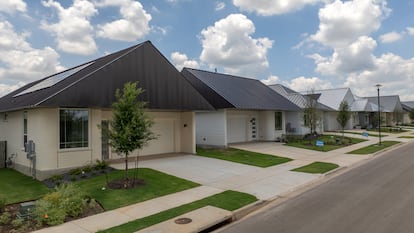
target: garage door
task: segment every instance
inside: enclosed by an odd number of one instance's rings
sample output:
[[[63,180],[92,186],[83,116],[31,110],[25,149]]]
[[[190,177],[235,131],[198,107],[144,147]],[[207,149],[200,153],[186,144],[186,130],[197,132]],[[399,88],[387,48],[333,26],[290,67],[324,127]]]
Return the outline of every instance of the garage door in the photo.
[[[247,136],[247,126],[248,124],[247,117],[229,117],[227,123],[227,127],[228,143],[243,142],[248,141]]]
[[[142,155],[159,154],[167,153],[171,153],[175,152],[175,138],[174,119],[156,119],[152,128],[153,132],[157,135],[157,139],[151,140],[141,153]]]

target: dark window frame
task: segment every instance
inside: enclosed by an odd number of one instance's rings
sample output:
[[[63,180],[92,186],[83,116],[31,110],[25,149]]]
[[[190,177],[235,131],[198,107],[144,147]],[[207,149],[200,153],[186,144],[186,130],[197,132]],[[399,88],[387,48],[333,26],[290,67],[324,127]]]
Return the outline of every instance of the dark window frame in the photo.
[[[59,149],[64,149],[89,148],[89,119],[90,111],[87,109],[71,109],[66,108],[59,110]]]
[[[275,130],[283,130],[283,113],[279,111],[278,111],[274,113],[275,124],[274,125]]]

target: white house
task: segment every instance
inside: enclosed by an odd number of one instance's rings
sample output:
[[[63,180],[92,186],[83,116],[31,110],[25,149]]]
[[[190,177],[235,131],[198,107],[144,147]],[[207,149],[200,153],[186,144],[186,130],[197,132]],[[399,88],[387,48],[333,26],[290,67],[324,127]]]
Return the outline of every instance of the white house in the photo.
[[[108,127],[107,121],[112,117],[111,105],[115,100],[115,89],[122,89],[126,82],[138,82],[138,86],[146,90],[137,99],[148,102],[148,112],[153,118],[155,123],[152,129],[159,138],[151,141],[143,150],[134,152],[131,156],[137,155],[141,156],[157,154],[183,153],[195,153],[195,115],[194,110],[212,110],[213,108],[150,42],[145,42],[121,51],[108,55],[56,74],[31,83],[5,96],[0,99],[0,141],[7,141],[7,157],[13,157],[14,168],[26,174],[35,175],[37,179],[43,179],[53,174],[100,160],[115,159],[120,157],[108,146],[108,141],[97,126]],[[23,148],[28,141],[34,141],[36,157],[28,159]]]
[[[287,112],[292,111],[299,111],[298,107],[282,96],[272,90],[258,80],[211,72],[193,69],[184,68],[182,74],[217,111],[198,111],[196,114],[196,141],[197,145],[207,146],[226,147],[231,143],[255,141],[259,140],[270,141],[274,141],[279,139],[286,133],[285,122]]]

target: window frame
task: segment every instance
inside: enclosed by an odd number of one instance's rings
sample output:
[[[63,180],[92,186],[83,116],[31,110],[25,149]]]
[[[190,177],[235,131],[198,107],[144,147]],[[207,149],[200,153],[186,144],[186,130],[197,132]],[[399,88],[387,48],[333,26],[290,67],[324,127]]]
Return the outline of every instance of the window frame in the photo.
[[[26,148],[26,146],[28,139],[28,111],[23,111],[23,148]],[[26,149],[25,150],[26,152]]]
[[[58,124],[58,133],[59,131],[58,138],[58,149],[63,151],[68,150],[86,150],[90,149],[91,137],[90,131],[91,115],[90,117],[91,112],[89,109],[81,108],[60,108],[58,114],[59,119]],[[82,138],[81,141],[77,141],[71,142],[67,138],[68,134],[64,133],[65,140],[63,142],[62,139],[62,112],[68,113],[66,112],[68,111],[83,111],[87,113],[86,120],[86,122],[82,121],[81,123],[82,129],[80,134]],[[66,117],[64,123],[64,129],[66,133],[67,128],[67,124]],[[79,146],[70,146],[67,144],[75,144],[77,143],[81,145]],[[84,137],[84,136],[86,135],[86,141]]]
[[[275,119],[274,125],[274,129],[278,131],[283,130],[283,112],[279,111],[275,111],[274,114],[274,121]]]

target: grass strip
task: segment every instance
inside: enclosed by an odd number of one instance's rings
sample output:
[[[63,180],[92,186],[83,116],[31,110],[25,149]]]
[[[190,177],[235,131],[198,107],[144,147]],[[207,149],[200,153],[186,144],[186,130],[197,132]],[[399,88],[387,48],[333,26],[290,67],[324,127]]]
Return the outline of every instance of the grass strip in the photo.
[[[2,168],[4,169],[0,169],[0,200],[5,200],[5,205],[10,204],[22,202],[29,201],[37,199],[41,197],[50,191],[43,183],[28,176],[22,174],[12,169]]]
[[[200,200],[171,209],[146,217],[129,222],[106,230],[100,231],[102,233],[125,233],[134,232],[181,215],[203,207],[209,205],[224,209],[231,211],[238,209],[244,206],[254,202],[257,200],[254,196],[244,193],[229,190]]]
[[[401,137],[397,137],[400,138],[409,139],[413,139],[414,137],[414,136],[399,136]]]
[[[386,148],[397,144],[401,142],[395,141],[383,141],[380,146],[377,144],[373,144],[369,146],[358,149],[347,153],[348,154],[371,154],[377,152]]]
[[[145,184],[139,187],[130,189],[103,189],[106,185],[106,179],[105,175],[95,177],[88,179],[75,182],[85,193],[99,202],[106,210],[110,210],[136,203],[144,201],[169,194],[174,193],[199,186],[199,184],[148,168],[138,168],[138,177],[144,180]],[[112,171],[108,176],[109,180],[119,179],[125,177],[125,171],[123,170]],[[136,169],[129,169],[129,174],[131,178]]]
[[[362,133],[355,132],[349,131],[345,131],[346,135],[347,134],[362,135]],[[368,134],[368,136],[375,137],[379,137],[379,134],[377,133],[367,132]],[[381,137],[385,137],[389,135],[387,135],[381,134]]]
[[[282,157],[271,155],[242,150],[232,148],[222,149],[209,149],[197,148],[197,155],[206,157],[219,159],[244,164],[260,167],[268,167],[288,162],[293,159]]]
[[[301,139],[289,141],[289,142],[285,145],[304,149],[308,149],[322,152],[326,152],[345,147],[349,145],[351,145],[356,144],[367,140],[356,138],[344,137],[344,139],[349,143],[343,144],[337,144],[336,142],[336,138],[340,139],[338,140],[343,140],[342,136],[330,135],[321,135],[323,136],[319,136],[317,140],[323,141],[324,142],[324,146],[316,146],[316,139],[310,140]]]
[[[304,166],[291,170],[292,171],[308,173],[317,174],[322,174],[337,168],[339,167],[339,165],[331,163],[321,162],[314,162],[310,164],[305,166]]]

